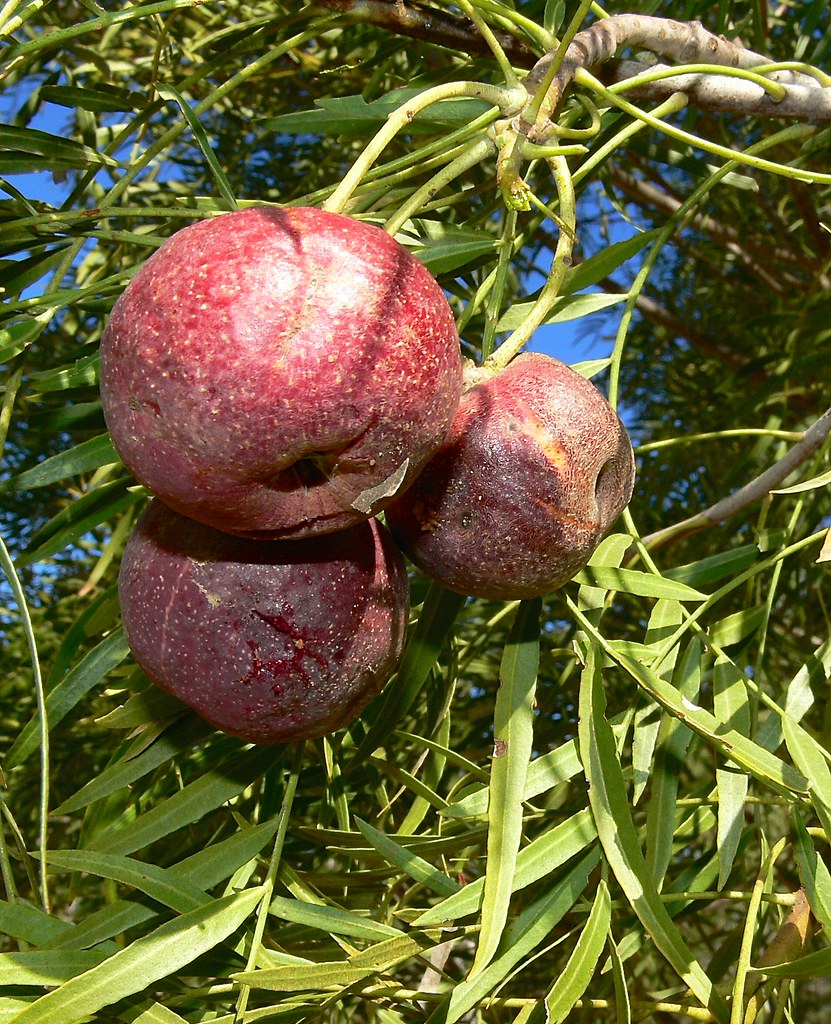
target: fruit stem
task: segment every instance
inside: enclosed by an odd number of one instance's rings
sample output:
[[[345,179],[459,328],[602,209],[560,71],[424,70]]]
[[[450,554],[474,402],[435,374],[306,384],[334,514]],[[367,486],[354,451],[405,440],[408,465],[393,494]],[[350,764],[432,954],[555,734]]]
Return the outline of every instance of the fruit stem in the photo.
[[[468,145],[459,156],[455,158],[419,188],[411,196],[384,225],[384,230],[394,237],[404,225],[422,206],[426,202],[431,201],[443,187],[470,168],[481,162],[495,150],[495,143],[489,138],[483,137]]]
[[[558,240],[549,276],[534,304],[522,323],[499,347],[486,364],[497,370],[503,370],[519,352],[546,318],[558,296],[564,277],[572,262],[572,254],[576,238],[576,200],[571,175],[565,156],[556,156],[547,160],[554,176],[559,199],[559,216],[556,221],[560,227]]]
[[[527,94],[522,86],[511,90],[483,83],[464,81],[442,84],[426,90],[417,96],[410,99],[388,115],[387,121],[368,144],[332,194],[324,203],[322,208],[328,212],[343,213],[353,193],[368,170],[399,131],[409,125],[418,112],[445,99],[456,98],[473,98],[485,100],[508,116],[513,115],[526,102]]]

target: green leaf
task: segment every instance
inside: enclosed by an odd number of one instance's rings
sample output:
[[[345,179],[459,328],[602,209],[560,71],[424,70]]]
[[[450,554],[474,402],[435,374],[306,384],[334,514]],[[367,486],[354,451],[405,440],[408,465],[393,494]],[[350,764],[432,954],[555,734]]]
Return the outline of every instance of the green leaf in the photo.
[[[274,836],[279,822],[276,818],[256,826],[243,828],[227,839],[211,845],[167,868],[168,873],[206,891],[231,876],[243,865],[255,857]],[[142,902],[119,899],[101,908],[49,943],[51,948],[81,948],[98,944],[151,920],[157,915],[157,909]]]
[[[181,93],[168,83],[158,83],[155,88],[161,98],[175,103],[181,111],[190,128],[198,147],[205,158],[220,194],[224,199],[229,210],[237,209],[236,197],[219,160],[197,116]]]
[[[143,490],[136,488],[132,478],[124,477],[95,488],[70,503],[32,535],[28,545],[16,560],[16,564],[21,568],[41,561],[68,547],[99,526],[112,520],[123,511],[146,500]]]
[[[560,975],[545,997],[547,1024],[562,1024],[586,990],[599,963],[599,959],[608,934],[611,918],[611,899],[605,882],[601,878],[596,891],[589,917],[578,941]]]
[[[784,736],[788,751],[799,769],[810,781],[810,791],[811,801],[827,835],[831,837],[831,770],[826,759],[826,753],[806,730],[788,716],[784,714],[782,721]]]
[[[635,234],[632,238],[603,247],[598,253],[569,270],[565,277],[561,292],[570,294],[582,291],[603,281],[626,262],[638,253],[659,236],[659,228]]]
[[[707,596],[683,583],[641,571],[593,565],[590,564],[574,578],[577,583],[634,595],[672,600],[681,602],[692,601],[700,602],[706,600]]]
[[[680,566],[667,568],[664,572],[664,576],[694,587],[706,585],[729,576],[737,575],[759,559],[759,551],[755,544],[746,545]]]
[[[794,847],[800,878],[812,913],[827,934],[831,934],[831,873],[822,858],[818,854],[799,812],[795,808],[791,810],[796,836]]]
[[[795,979],[819,978],[826,979],[831,975],[831,948],[825,948],[791,961],[762,968],[749,967],[749,971],[753,973],[760,973],[772,978]]]
[[[123,999],[175,973],[229,937],[252,912],[265,893],[263,886],[211,901],[208,905],[164,924],[154,931],[137,939],[98,966],[76,976],[58,988],[41,997],[15,1018],[18,1024],[74,1024]]]
[[[58,683],[49,692],[46,699],[46,715],[50,729],[54,728],[102,678],[125,659],[130,651],[122,630],[118,629],[102,641],[91,651]],[[37,748],[40,740],[38,720],[36,716],[28,722],[12,745],[5,759],[5,767],[10,768],[20,764]]]
[[[41,89],[40,96],[46,101],[73,109],[80,109],[97,112],[118,112],[138,109],[146,103],[146,96],[138,90],[129,90],[101,84],[94,88],[86,87],[47,85]]]
[[[1,489],[20,491],[38,488],[106,465],[119,463],[119,458],[113,447],[108,434],[104,434],[83,442],[68,450],[48,458],[36,466],[11,478]]]
[[[87,845],[88,849],[125,854],[132,853],[184,827],[238,795],[265,771],[277,762],[284,752],[267,747],[257,747],[217,764],[213,768],[165,800],[158,801],[139,817],[107,833],[97,836]]]
[[[784,488],[772,491],[773,494],[789,494],[800,493],[825,487],[831,484],[831,470],[797,484]]]
[[[626,300],[627,296],[623,294],[588,293],[577,295],[564,295],[557,299],[550,312],[543,321],[543,324],[553,324],[566,322],[585,317],[616,305]],[[497,332],[515,330],[522,324],[534,305],[533,301],[512,305],[500,319],[497,325]]]
[[[424,91],[415,87],[394,90],[382,97],[368,103],[360,95],[320,99],[315,102],[316,109],[280,115],[261,122],[265,129],[286,134],[369,134],[384,124],[390,114]],[[487,102],[473,98],[443,100],[417,113],[411,122],[416,130],[467,124],[492,108]]]
[[[572,907],[586,887],[589,876],[597,865],[600,855],[597,849],[586,854],[540,898],[518,915],[507,929],[498,956],[475,977],[469,977],[454,986],[450,993],[428,1018],[427,1024],[454,1024],[491,992],[519,965],[526,961],[529,953],[546,937]]]
[[[398,929],[362,917],[355,913],[337,908],[281,897],[274,897],[269,905],[269,912],[278,917],[328,934],[343,935],[374,941],[389,937],[397,937],[402,934]]]
[[[765,605],[756,605],[739,611],[728,616],[713,625],[710,630],[710,634],[713,641],[719,647],[728,647],[739,643],[754,633],[765,620],[766,616],[766,610]]]
[[[100,773],[84,784],[80,789],[61,804],[53,813],[59,815],[72,813],[135,783],[139,779],[188,750],[194,741],[209,733],[210,727],[195,715],[188,715],[185,719],[158,737],[144,750],[136,756],[125,757],[108,766]]]
[[[97,385],[100,368],[100,359],[99,352],[81,357],[73,363],[65,366],[60,366],[49,370],[32,372],[30,376],[32,388],[36,391],[43,393]]]
[[[540,653],[540,625],[541,599],[521,602],[503,653],[494,713],[494,748],[489,789],[487,858],[478,948],[469,976],[474,977],[490,962],[499,944],[508,916],[510,899],[514,886],[514,873],[523,830],[523,797],[528,766],[533,746],[534,701]]]
[[[460,888],[459,884],[452,880],[428,862],[359,818],[355,818],[355,822],[363,835],[380,854],[383,858],[415,880],[440,895],[447,896],[457,892]]]
[[[72,928],[71,924],[34,907],[21,902],[13,903],[0,900],[0,933],[15,940],[38,946],[42,945],[54,938],[59,937]]]
[[[580,686],[578,735],[580,752],[589,786],[589,799],[600,839],[608,863],[637,916],[657,947],[688,987],[721,1024],[726,1024],[729,1015],[726,1004],[683,939],[661,900],[648,874],[635,827],[631,817],[622,768],[616,751],[612,732],[604,716],[605,702],[600,679],[600,657],[594,645],[590,644]]]
[[[73,140],[28,127],[22,127],[5,124],[0,124],[0,154],[17,152],[46,158],[46,168],[52,161],[54,166],[83,168],[100,166],[119,167],[117,160]]]
[[[512,884],[514,893],[535,883],[553,872],[596,840],[597,835],[590,812],[587,808],[578,812],[534,839],[530,844],[519,851]],[[415,918],[412,924],[417,927],[426,927],[438,925],[476,913],[480,908],[486,878],[481,877],[464,886],[457,892]]]
[[[51,869],[61,868],[70,871],[82,871],[119,882],[143,892],[158,902],[180,913],[186,913],[206,904],[211,900],[207,893],[164,868],[119,855],[98,853],[88,850],[49,850],[47,856],[47,863]]]
[[[106,954],[90,950],[68,952],[50,951],[19,952],[0,954],[0,986],[33,986],[40,987],[60,985],[100,964],[106,958]]]

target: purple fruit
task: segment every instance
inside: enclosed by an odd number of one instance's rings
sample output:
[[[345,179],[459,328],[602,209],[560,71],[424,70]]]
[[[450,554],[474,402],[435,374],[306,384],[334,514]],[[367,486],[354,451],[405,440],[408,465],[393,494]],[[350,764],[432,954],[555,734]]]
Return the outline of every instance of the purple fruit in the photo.
[[[153,682],[182,700],[217,728],[255,743],[279,743],[321,736],[351,723],[388,681],[397,665],[403,647],[408,614],[408,587],[403,558],[385,529],[373,519],[347,530],[303,541],[256,541],[224,534],[182,516],[154,500],[142,515],[125,549],[118,582],[125,633],[136,659]]]
[[[634,485],[634,455],[627,433],[614,411],[591,383],[563,363],[541,354],[521,354],[503,371],[473,386],[463,397],[446,441],[410,489],[386,510],[386,522],[405,552],[422,570],[455,591],[485,598],[510,599],[542,596],[567,582],[585,565],[601,539],[629,501]]]
[[[226,532],[262,538],[294,538],[342,529],[370,517],[410,483],[441,442],[452,420],[461,392],[461,356],[452,312],[441,288],[421,264],[383,230],[347,217],[310,208],[253,207],[193,224],[174,234],[144,265],[115,304],[101,344],[101,391],[106,421],[119,456],[140,481],[175,510]]]

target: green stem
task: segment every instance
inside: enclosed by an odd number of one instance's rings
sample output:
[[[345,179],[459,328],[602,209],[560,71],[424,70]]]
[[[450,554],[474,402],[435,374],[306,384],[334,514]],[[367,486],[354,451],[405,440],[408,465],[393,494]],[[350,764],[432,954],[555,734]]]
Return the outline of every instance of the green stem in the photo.
[[[487,305],[482,344],[482,361],[487,361],[494,351],[497,328],[504,293],[511,266],[518,214],[515,209],[507,208],[504,212],[497,266],[493,289]]]
[[[550,159],[559,199],[559,220],[562,224],[549,276],[538,297],[522,324],[503,342],[488,361],[488,366],[498,370],[504,369],[523,347],[546,318],[558,296],[565,275],[570,266],[575,241],[576,217],[575,195],[570,172],[565,158],[561,156]]]
[[[502,47],[488,25],[469,0],[458,0],[458,5],[469,17],[489,46],[503,75],[506,85],[510,89],[514,89],[520,86],[519,79],[512,67]]]
[[[459,155],[414,192],[411,196],[384,225],[385,231],[394,236],[409,219],[427,202],[433,199],[437,193],[449,183],[469,169],[481,162],[495,151],[495,145],[490,138],[481,138],[472,143]]]
[[[831,184],[831,175],[816,171],[806,171],[751,155],[752,147],[742,153],[702,138],[658,119],[605,87],[593,76],[583,69],[578,69],[575,75],[575,83],[592,90],[608,102],[633,117],[641,120],[672,138],[686,143],[739,165],[749,166],[762,171],[809,183]],[[792,126],[798,129],[803,138],[811,134],[813,129],[808,126]]]
[[[592,4],[592,0],[581,0],[580,7],[574,16],[561,40],[541,82],[536,89],[533,97],[523,113],[524,119],[531,123],[535,123],[540,120],[547,94],[550,87],[560,69],[568,48],[579,30]],[[549,115],[545,112],[543,119]]]
[[[670,67],[666,66],[649,70],[610,86],[610,91],[618,93],[659,81],[688,74],[718,75],[743,79],[751,82],[762,88],[775,102],[785,98],[788,91],[785,85],[762,76],[757,69],[752,70],[702,63],[700,64],[679,65]]]
[[[738,428],[733,429],[695,434],[672,438],[640,445],[635,448],[636,453],[641,454],[651,451],[664,449],[679,444],[683,444],[706,440],[715,440],[729,437],[752,436],[762,436],[794,442],[803,440],[804,434],[800,432],[761,428]]]
[[[506,113],[516,107],[519,92],[485,84],[465,81],[446,83],[434,87],[412,98],[389,115],[385,124],[375,135],[344,177],[335,191],[323,204],[323,209],[336,213],[343,213],[351,196],[370,168],[397,133],[407,126],[419,112],[433,104],[449,98],[476,98],[485,100]]]

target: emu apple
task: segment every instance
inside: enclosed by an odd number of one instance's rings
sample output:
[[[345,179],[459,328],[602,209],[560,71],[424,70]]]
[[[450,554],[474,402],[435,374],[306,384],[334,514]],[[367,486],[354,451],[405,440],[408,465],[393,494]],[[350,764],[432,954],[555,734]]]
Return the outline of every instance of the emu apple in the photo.
[[[235,537],[187,519],[155,500],[142,515],[125,549],[119,577],[119,591],[125,633],[136,659],[153,682],[177,696],[217,728],[256,743],[272,744],[321,736],[352,722],[391,677],[402,651],[408,614],[408,585],[402,557],[386,530],[374,519],[350,529],[311,540],[272,542]]]
[[[634,455],[625,429],[602,395],[590,382],[559,361],[541,354],[522,354],[499,374],[476,384],[463,397],[447,439],[410,490],[387,508],[386,521],[407,555],[427,573],[458,592],[486,598],[510,599],[540,596],[561,586],[580,570],[631,497],[634,483]]]
[[[317,209],[253,207],[189,225],[168,239],[138,272],[114,306],[101,345],[101,389],[105,418],[117,451],[138,480],[177,511],[226,532],[263,538],[294,538],[341,529],[373,515],[412,480],[445,436],[461,394],[461,356],[452,312],[439,285],[415,258],[381,229]]]

